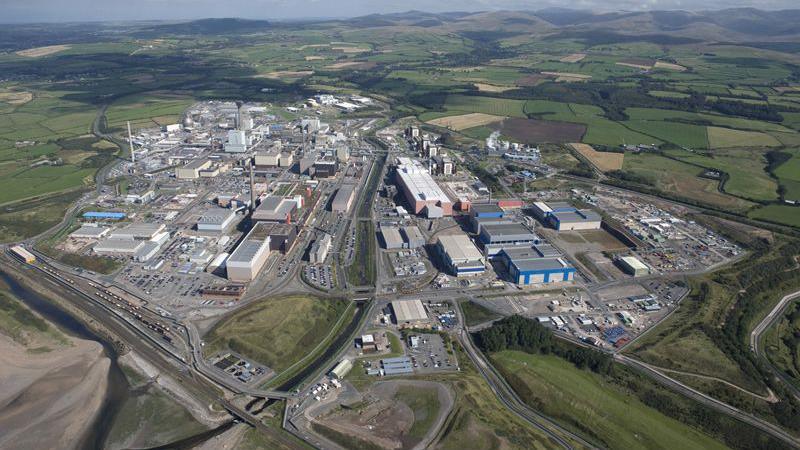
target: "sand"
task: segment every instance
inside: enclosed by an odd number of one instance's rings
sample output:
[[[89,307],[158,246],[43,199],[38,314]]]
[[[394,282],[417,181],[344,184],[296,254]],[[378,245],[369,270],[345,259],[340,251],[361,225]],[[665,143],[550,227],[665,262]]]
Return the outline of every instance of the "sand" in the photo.
[[[29,449],[56,448],[62,449],[75,448],[94,421],[105,397],[110,361],[104,354],[101,346],[98,342],[70,338],[71,344],[46,353],[29,353],[26,347],[19,344],[4,335],[0,335],[0,416],[0,448]]]

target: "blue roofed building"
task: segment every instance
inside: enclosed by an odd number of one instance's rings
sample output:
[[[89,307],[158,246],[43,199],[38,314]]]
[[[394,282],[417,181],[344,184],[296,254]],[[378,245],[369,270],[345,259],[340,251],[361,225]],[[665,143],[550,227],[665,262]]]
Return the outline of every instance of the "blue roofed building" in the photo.
[[[83,213],[82,217],[86,219],[107,220],[121,220],[126,217],[126,213],[120,212],[104,212],[91,211]]]
[[[570,282],[574,280],[576,270],[556,249],[549,245],[539,245],[534,247],[522,248],[506,248],[501,250],[497,258],[506,269],[511,281],[520,285],[532,285],[562,282]]]

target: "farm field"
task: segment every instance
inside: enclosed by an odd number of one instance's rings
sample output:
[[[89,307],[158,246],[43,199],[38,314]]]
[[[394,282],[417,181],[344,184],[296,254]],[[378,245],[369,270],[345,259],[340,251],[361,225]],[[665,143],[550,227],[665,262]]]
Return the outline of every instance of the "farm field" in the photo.
[[[621,170],[623,167],[624,157],[625,157],[624,153],[598,152],[590,145],[578,143],[571,143],[570,146],[576,151],[586,158],[601,171],[605,172],[615,170]]]
[[[698,449],[727,448],[706,435],[647,406],[638,400],[628,396],[617,387],[610,384],[594,373],[578,369],[570,363],[556,356],[544,355],[535,355],[517,351],[504,351],[491,355],[492,360],[525,401],[574,431],[586,435],[606,448],[617,449],[662,447],[667,448]]]
[[[695,166],[658,155],[645,153],[626,155],[623,166],[624,171],[642,177],[659,190],[725,209],[743,212],[755,205],[748,201],[720,192],[718,186],[720,182],[699,177],[703,169]]]
[[[500,130],[503,136],[516,142],[532,145],[536,145],[542,143],[563,143],[580,140],[584,135],[586,131],[586,127],[581,124],[548,120],[511,118],[505,120],[494,127]]]
[[[787,152],[791,154],[791,158],[777,167],[773,172],[778,179],[780,184],[784,187],[785,191],[784,195],[787,200],[800,200],[800,153],[796,148]]]
[[[226,350],[233,350],[261,362],[277,372],[282,371],[301,359],[325,338],[334,326],[346,307],[346,300],[326,299],[309,296],[287,296],[285,297],[269,298],[256,302],[224,319],[208,332],[204,338],[206,342],[205,351],[207,355]]]
[[[461,131],[469,128],[491,124],[504,120],[504,116],[499,116],[481,113],[468,113],[468,114],[449,116],[428,120],[426,123],[451,129],[457,131]]]
[[[716,127],[708,127],[708,140],[710,148],[752,147],[754,146],[777,147],[782,145],[780,141],[771,135],[755,131],[747,131]]]
[[[800,207],[787,205],[771,204],[751,211],[748,216],[752,218],[796,227],[800,227]]]

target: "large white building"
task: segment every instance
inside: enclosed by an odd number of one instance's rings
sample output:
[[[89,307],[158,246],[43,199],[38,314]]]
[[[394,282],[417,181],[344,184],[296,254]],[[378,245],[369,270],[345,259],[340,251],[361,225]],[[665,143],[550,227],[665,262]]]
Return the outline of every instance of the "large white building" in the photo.
[[[420,214],[425,210],[430,210],[438,212],[441,208],[441,214],[448,216],[452,215],[452,202],[446,194],[436,182],[431,175],[428,168],[424,167],[419,161],[404,157],[399,157],[397,160],[397,182],[399,186],[403,191],[407,200],[412,208],[415,214]]]
[[[207,211],[197,220],[197,231],[221,232],[225,231],[236,220],[236,214],[233,209],[221,209]]]
[[[232,153],[243,153],[247,151],[248,144],[247,139],[246,132],[242,130],[229,130],[228,133],[228,140],[224,147],[225,152]]]
[[[437,248],[445,264],[453,276],[462,276],[482,274],[485,270],[485,260],[483,255],[466,234],[462,233],[440,236],[437,242]]]
[[[332,235],[325,233],[323,236],[315,240],[310,250],[309,259],[312,264],[323,264],[332,246]]]
[[[266,262],[268,258],[270,250],[270,236],[263,231],[261,226],[257,224],[248,234],[231,254],[226,261],[227,278],[231,281],[238,282],[248,282],[253,280],[258,274]]]

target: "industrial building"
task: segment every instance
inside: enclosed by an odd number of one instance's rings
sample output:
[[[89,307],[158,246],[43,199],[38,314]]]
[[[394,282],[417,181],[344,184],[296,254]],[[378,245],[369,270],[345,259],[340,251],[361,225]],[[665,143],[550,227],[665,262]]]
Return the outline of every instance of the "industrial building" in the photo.
[[[544,202],[534,202],[533,207],[534,214],[542,223],[560,231],[594,230],[601,228],[602,218],[599,214],[591,210],[585,209],[578,209],[567,203],[563,202],[548,204]]]
[[[472,228],[475,233],[480,233],[480,229],[482,224],[510,223],[510,220],[505,219],[505,212],[500,206],[495,203],[475,203],[470,205],[469,213],[470,221]]]
[[[353,365],[352,361],[349,359],[343,359],[331,370],[329,374],[332,378],[340,380],[344,378],[349,372],[352,369]]]
[[[297,236],[297,228],[295,225],[273,222],[260,222],[253,228],[258,227],[261,231],[270,237],[270,250],[278,251],[284,254],[290,250]]]
[[[275,196],[267,196],[255,210],[252,215],[252,220],[258,222],[262,221],[269,222],[291,223],[294,214],[297,208],[297,202],[291,199]]]
[[[228,140],[224,146],[224,151],[228,153],[246,153],[248,144],[246,132],[242,130],[230,130],[228,133]]]
[[[442,175],[453,175],[455,166],[453,160],[449,156],[445,155],[432,155],[433,164],[437,174]]]
[[[437,243],[437,249],[442,258],[444,263],[452,275],[461,276],[482,274],[485,270],[485,261],[483,256],[466,234],[460,233],[458,234],[439,236]]]
[[[139,240],[115,238],[110,238],[99,241],[93,248],[95,253],[101,255],[115,255],[134,256],[139,249],[144,245],[144,241]]]
[[[257,152],[254,158],[254,162],[256,166],[276,167],[279,166],[280,160],[280,154],[274,150],[269,152]]]
[[[82,225],[79,229],[73,232],[69,235],[71,238],[78,239],[98,239],[104,237],[111,229],[107,227],[94,226],[88,225]]]
[[[562,257],[553,255],[554,248],[548,245],[533,248],[529,247],[509,248],[502,249],[497,258],[508,271],[509,276],[512,282],[521,285],[541,284],[573,281],[576,269]]]
[[[325,233],[322,237],[315,240],[309,252],[309,261],[313,264],[323,264],[332,246],[332,235]]]
[[[133,255],[134,259],[138,262],[145,262],[151,259],[156,256],[161,249],[161,245],[157,242],[151,241],[145,241],[139,249]]]
[[[635,277],[642,276],[650,274],[650,269],[642,262],[637,258],[633,256],[623,256],[616,260],[618,266],[625,272]]]
[[[399,325],[411,325],[422,322],[427,322],[429,319],[424,307],[420,299],[416,299],[412,300],[398,300],[390,302],[390,307],[396,323]]]
[[[151,240],[166,229],[165,225],[163,224],[139,222],[141,223],[133,223],[114,231],[110,235],[110,239],[125,240]]]
[[[257,224],[240,243],[228,258],[226,262],[227,278],[232,281],[237,282],[248,282],[253,280],[258,274],[266,262],[268,258],[270,250],[270,236],[262,229],[261,224]]]
[[[82,217],[85,219],[100,220],[121,220],[126,218],[127,214],[123,212],[103,212],[91,211],[83,213]]]
[[[405,374],[409,374],[413,373],[413,364],[410,358],[406,356],[401,357],[387,358],[381,360],[381,366],[383,371],[383,375],[388,376]]]
[[[236,217],[235,211],[230,209],[218,209],[216,210],[210,210],[206,212],[198,219],[196,227],[198,231],[217,232],[223,232],[229,228],[235,221]]]
[[[356,185],[352,184],[343,184],[337,192],[331,204],[331,211],[338,212],[343,212],[345,213],[349,211],[355,198]]]
[[[200,171],[205,170],[211,167],[212,163],[209,159],[196,159],[183,166],[176,169],[175,173],[176,179],[198,179],[200,176]]]
[[[383,239],[384,244],[384,248],[389,249],[399,249],[404,247],[404,241],[402,237],[398,228],[393,226],[382,226],[380,229],[381,235]]]
[[[314,162],[313,165],[313,173],[310,174],[316,179],[321,178],[329,178],[335,176],[338,168],[338,162],[334,159],[322,159]]]
[[[10,248],[10,250],[14,255],[14,256],[23,261],[29,264],[36,262],[36,257],[22,246],[17,245]]]
[[[401,232],[405,240],[406,247],[412,249],[422,247],[426,244],[426,240],[417,226],[406,226],[401,229]]]
[[[429,172],[419,161],[400,156],[397,160],[396,180],[405,197],[415,214],[421,214],[424,210],[428,217],[447,216],[452,216],[452,202],[432,177]]]
[[[513,222],[498,224],[487,224],[480,227],[480,232],[479,239],[483,246],[485,255],[490,258],[494,257],[499,253],[501,249],[522,246],[530,247],[539,242],[539,238],[526,227],[519,223]]]

